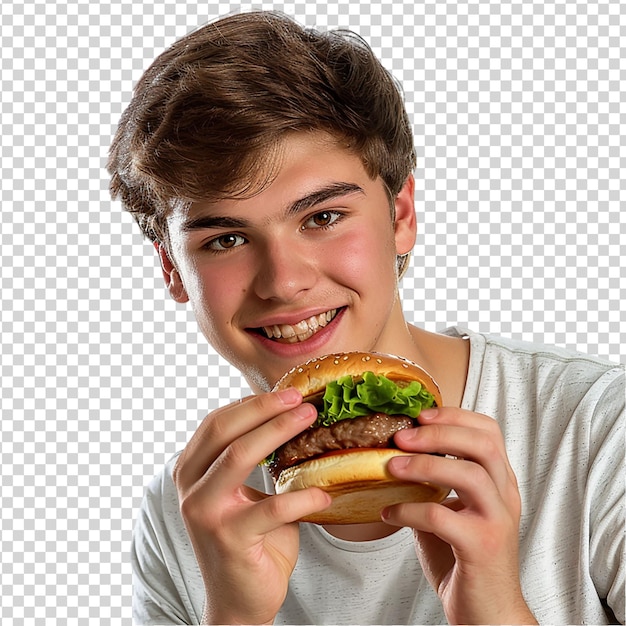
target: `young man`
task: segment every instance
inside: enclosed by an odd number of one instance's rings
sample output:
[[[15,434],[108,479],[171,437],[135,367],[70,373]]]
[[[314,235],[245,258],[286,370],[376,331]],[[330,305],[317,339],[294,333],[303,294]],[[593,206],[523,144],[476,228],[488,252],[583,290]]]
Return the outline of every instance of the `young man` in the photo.
[[[177,302],[189,303],[208,342],[243,374],[256,395],[210,412],[186,447],[149,486],[136,527],[133,550],[135,620],[141,623],[535,623],[605,623],[624,619],[624,368],[579,355],[455,330],[435,335],[406,323],[398,293],[398,279],[415,242],[416,224],[413,202],[414,143],[398,88],[364,43],[351,34],[307,31],[283,16],[261,12],[230,16],[188,35],[162,54],[145,73],[123,118],[111,149],[112,190],[156,245],[168,291]],[[431,481],[452,487],[454,496],[441,504],[410,503],[383,509],[379,523],[326,528],[296,521],[329,505],[329,497],[317,488],[276,496],[258,462],[313,422],[317,412],[294,390],[270,392],[283,372],[312,357],[349,349],[399,354],[425,367],[440,384],[445,406],[419,416],[420,426],[396,434],[397,447],[417,454],[389,461],[389,472],[407,481]]]

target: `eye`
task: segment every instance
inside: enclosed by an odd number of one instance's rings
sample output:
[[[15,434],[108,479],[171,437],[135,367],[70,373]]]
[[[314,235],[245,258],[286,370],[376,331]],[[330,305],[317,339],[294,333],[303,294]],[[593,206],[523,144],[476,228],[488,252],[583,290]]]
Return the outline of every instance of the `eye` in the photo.
[[[225,251],[239,246],[245,243],[246,239],[240,235],[228,233],[230,234],[221,235],[209,241],[205,246],[209,250],[217,252]]]
[[[301,230],[326,228],[333,225],[337,220],[341,219],[342,215],[339,211],[327,210],[329,211],[321,211],[308,218],[301,227]]]

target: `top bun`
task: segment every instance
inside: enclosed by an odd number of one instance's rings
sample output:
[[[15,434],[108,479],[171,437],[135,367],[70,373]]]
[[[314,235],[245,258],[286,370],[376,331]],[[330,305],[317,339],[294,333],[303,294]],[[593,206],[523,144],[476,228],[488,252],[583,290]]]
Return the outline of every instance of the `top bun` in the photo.
[[[356,352],[336,353],[314,358],[290,370],[274,385],[274,391],[294,387],[299,390],[304,397],[311,396],[324,390],[327,384],[343,376],[349,375],[356,379],[360,378],[364,372],[369,371],[377,375],[383,375],[395,382],[418,380],[434,397],[436,406],[442,406],[443,404],[439,387],[432,377],[421,367],[405,358],[387,354],[372,352]]]

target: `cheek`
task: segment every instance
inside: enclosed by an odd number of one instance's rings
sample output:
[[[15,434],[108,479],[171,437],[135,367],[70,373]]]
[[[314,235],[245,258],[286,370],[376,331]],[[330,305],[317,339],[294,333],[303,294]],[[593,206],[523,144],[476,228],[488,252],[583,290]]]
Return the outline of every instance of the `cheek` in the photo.
[[[374,276],[382,278],[388,274],[395,282],[395,263],[396,255],[393,237],[381,237],[379,233],[363,231],[355,235],[344,238],[335,248],[337,252],[327,255],[327,266],[332,268],[346,276],[352,276],[354,280],[371,284]]]
[[[220,326],[224,324],[224,319],[229,320],[232,316],[232,311],[245,292],[245,290],[237,280],[237,272],[232,275],[227,271],[211,271],[200,268],[194,268],[190,274],[191,284],[187,290],[193,310],[198,320],[206,320],[210,325]]]

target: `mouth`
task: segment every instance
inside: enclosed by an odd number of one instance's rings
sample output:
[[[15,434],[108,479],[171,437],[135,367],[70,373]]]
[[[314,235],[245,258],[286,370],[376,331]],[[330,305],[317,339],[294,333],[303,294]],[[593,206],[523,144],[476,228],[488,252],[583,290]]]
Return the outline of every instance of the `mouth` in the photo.
[[[315,315],[301,321],[294,325],[288,324],[265,326],[255,329],[256,332],[273,341],[286,344],[293,344],[306,341],[319,332],[331,322],[337,316],[339,309],[332,309],[321,314]]]

